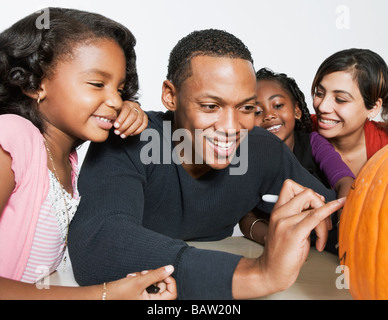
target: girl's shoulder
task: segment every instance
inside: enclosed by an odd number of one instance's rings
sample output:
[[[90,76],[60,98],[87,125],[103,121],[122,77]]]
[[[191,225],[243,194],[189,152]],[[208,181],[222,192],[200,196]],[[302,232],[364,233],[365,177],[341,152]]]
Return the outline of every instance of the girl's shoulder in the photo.
[[[12,156],[14,165],[23,166],[27,166],[29,162],[37,156],[42,159],[45,151],[44,146],[43,137],[39,130],[28,120],[20,116],[12,114],[7,114],[5,115],[0,115],[0,146]]]
[[[36,140],[38,141],[42,140],[43,142],[43,137],[38,128],[34,126],[32,122],[25,118],[18,115],[12,114],[5,114],[0,116],[0,142],[3,143],[7,142],[27,144],[31,143]]]
[[[21,116],[14,114],[2,114],[4,115],[0,115],[0,130],[2,134],[6,134],[10,132],[16,132],[32,134],[40,134],[38,128],[33,125],[32,122],[25,118]]]

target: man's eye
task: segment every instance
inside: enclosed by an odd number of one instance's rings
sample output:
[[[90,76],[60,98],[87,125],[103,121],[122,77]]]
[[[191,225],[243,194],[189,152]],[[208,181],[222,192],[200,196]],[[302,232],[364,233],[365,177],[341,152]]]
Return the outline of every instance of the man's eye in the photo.
[[[246,113],[254,113],[256,111],[256,107],[252,105],[247,105],[240,107],[240,110]]]
[[[201,105],[202,107],[203,108],[209,110],[213,110],[217,108],[217,105],[209,104],[211,105],[203,105],[205,104]]]

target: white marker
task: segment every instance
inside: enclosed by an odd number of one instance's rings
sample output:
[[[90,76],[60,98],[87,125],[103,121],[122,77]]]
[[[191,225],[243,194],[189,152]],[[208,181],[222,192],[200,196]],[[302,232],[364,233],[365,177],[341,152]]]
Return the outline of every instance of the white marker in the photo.
[[[276,195],[266,194],[262,196],[262,200],[265,202],[272,203],[276,203],[278,199],[278,196]]]
[[[262,200],[265,202],[270,203],[276,203],[278,200],[278,196],[276,195],[266,194],[262,196]],[[325,204],[329,202],[330,201],[325,201]]]

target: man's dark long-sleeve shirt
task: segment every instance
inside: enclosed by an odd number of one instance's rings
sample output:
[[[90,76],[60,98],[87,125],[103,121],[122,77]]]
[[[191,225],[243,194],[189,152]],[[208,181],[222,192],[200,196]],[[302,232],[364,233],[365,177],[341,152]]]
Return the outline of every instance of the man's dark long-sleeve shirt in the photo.
[[[101,144],[91,144],[83,165],[79,179],[81,201],[78,211],[71,224],[69,235],[69,250],[75,277],[79,285],[90,285],[125,277],[128,273],[157,268],[172,263],[175,268],[174,276],[176,280],[179,299],[232,299],[232,276],[241,257],[233,254],[199,249],[188,246],[184,241],[204,241],[219,240],[231,235],[237,222],[255,207],[270,213],[273,205],[261,202],[261,196],[265,194],[278,194],[285,179],[289,178],[322,194],[328,201],[335,198],[334,192],[327,189],[301,166],[290,150],[277,137],[261,128],[254,128],[248,135],[248,161],[247,172],[242,175],[231,175],[229,169],[212,170],[196,180],[172,160],[167,164],[169,156],[163,161],[163,143],[169,143],[167,150],[174,150],[171,133],[163,138],[163,121],[168,121],[170,132],[174,113],[149,112],[149,127],[159,133],[161,148],[149,148],[157,146],[155,135],[152,145],[149,141],[141,141],[139,136],[122,139],[112,134],[107,141]],[[145,164],[144,158],[155,156],[159,149],[161,164]]]

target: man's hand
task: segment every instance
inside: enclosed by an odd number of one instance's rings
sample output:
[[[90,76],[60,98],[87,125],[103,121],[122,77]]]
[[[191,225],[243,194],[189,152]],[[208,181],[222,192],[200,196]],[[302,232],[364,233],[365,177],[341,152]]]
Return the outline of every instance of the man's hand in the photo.
[[[295,282],[301,268],[307,257],[310,247],[310,232],[315,229],[317,237],[316,247],[319,252],[324,249],[328,235],[328,231],[331,227],[330,215],[344,206],[345,198],[339,199],[326,204],[322,196],[290,180],[286,180],[283,186],[278,199],[271,214],[265,246],[262,256],[255,260],[249,259],[242,259],[237,267],[233,280],[233,293],[235,298],[251,298],[270,294],[287,289]],[[245,283],[239,283],[245,278]]]

